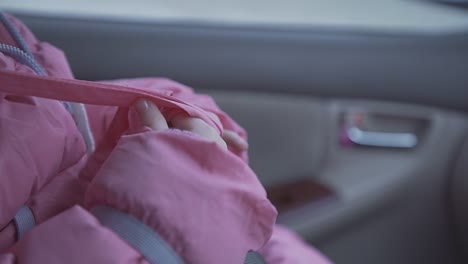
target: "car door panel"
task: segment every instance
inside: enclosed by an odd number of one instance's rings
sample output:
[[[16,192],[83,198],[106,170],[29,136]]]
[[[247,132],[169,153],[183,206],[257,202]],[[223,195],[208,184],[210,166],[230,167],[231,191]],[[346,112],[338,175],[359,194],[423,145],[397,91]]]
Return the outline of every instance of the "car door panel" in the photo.
[[[321,100],[313,98],[293,97],[278,101],[278,95],[225,92],[211,92],[223,108],[234,116],[250,133],[252,166],[266,186],[307,178],[323,183],[335,192],[337,199],[318,204],[312,203],[280,215],[279,222],[288,225],[319,246],[339,263],[359,263],[366,259],[365,263],[388,263],[396,261],[400,263],[455,263],[457,256],[450,232],[450,222],[446,215],[446,176],[450,171],[451,159],[459,148],[468,128],[467,119],[461,114],[428,107],[375,101],[337,100]],[[343,114],[355,109],[364,110],[369,113],[379,112],[393,116],[421,118],[427,120],[428,124],[418,145],[412,149],[372,148],[340,145],[340,136]],[[410,234],[415,232],[421,234],[404,240],[405,234]],[[265,113],[280,113],[265,118]],[[276,148],[275,142],[287,145]],[[294,125],[284,121],[288,116]],[[311,104],[308,109],[297,106]],[[287,146],[296,152],[292,155]],[[297,125],[304,122],[310,126]],[[362,253],[362,248],[370,249]]]

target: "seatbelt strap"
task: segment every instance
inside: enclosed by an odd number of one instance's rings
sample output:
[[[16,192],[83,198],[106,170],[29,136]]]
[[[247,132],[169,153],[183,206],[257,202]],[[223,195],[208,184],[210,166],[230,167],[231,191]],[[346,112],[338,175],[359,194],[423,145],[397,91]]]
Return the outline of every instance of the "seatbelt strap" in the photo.
[[[96,206],[89,211],[105,226],[112,230],[121,238],[137,250],[152,264],[184,264],[183,260],[178,255],[155,231],[134,217],[112,208],[105,206]],[[249,251],[243,264],[265,264],[261,256],[257,253],[253,251]]]
[[[157,233],[134,217],[112,208],[103,206],[98,206],[91,209],[90,212],[105,226],[112,230],[124,240],[143,255],[150,263],[167,264],[182,264],[184,263],[178,255]]]
[[[244,264],[266,264],[262,256],[258,253],[254,251],[249,251],[247,254],[246,258],[244,262]]]
[[[13,221],[16,227],[17,232],[16,235],[17,240],[18,240],[22,237],[36,225],[36,222],[33,214],[30,208],[26,206],[23,206],[17,213],[14,218]]]

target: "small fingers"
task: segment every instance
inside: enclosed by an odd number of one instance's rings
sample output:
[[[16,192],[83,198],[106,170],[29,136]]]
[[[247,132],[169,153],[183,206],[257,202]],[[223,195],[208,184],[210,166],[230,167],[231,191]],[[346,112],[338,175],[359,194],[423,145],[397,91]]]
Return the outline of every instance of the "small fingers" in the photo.
[[[248,150],[248,145],[247,141],[240,136],[235,132],[231,130],[224,130],[223,133],[223,139],[226,143],[228,146],[232,147],[238,151],[244,151]]]
[[[223,130],[223,135],[222,137],[225,142],[227,146],[231,147],[240,152],[248,150],[248,145],[247,141],[234,131],[226,129]],[[217,122],[221,124],[221,121],[218,115],[214,113],[210,112],[207,112],[208,115]]]
[[[226,130],[224,132],[223,139],[217,132],[217,131],[201,119],[188,116],[183,114],[179,114],[172,119],[171,122],[173,127],[182,130],[186,130],[196,134],[208,140],[216,143],[224,149],[227,149],[227,145],[231,146],[240,151],[246,150],[248,146],[247,142],[236,133],[234,131]],[[166,120],[156,105],[152,102],[146,99],[139,99],[132,106],[137,114],[142,126],[146,126],[156,131],[167,129],[169,128]]]
[[[143,126],[146,126],[156,131],[161,130],[168,129],[168,125],[164,117],[156,105],[152,102],[148,100],[144,99],[138,99],[133,106],[137,113]]]
[[[227,149],[227,145],[221,137],[216,131],[215,129],[210,126],[202,120],[198,118],[191,117],[181,114],[174,117],[171,121],[173,127],[182,130],[186,130],[196,134],[208,140],[216,143],[224,149]]]

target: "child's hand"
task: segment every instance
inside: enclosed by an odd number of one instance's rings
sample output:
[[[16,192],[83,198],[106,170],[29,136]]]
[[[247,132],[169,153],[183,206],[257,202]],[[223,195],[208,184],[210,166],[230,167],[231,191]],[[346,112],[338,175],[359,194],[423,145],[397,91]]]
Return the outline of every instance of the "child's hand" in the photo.
[[[234,131],[226,129],[223,130],[223,135],[222,137],[228,146],[234,148],[235,150],[240,152],[248,150],[248,145],[247,141]],[[213,113],[209,113],[212,118],[213,118],[220,123],[222,123],[217,115]]]
[[[223,135],[222,137],[223,139],[229,147],[233,147],[235,149],[240,152],[245,151],[248,149],[248,145],[247,141],[238,135],[235,131],[228,130],[224,129],[226,130],[223,130]]]
[[[207,124],[201,119],[180,114],[176,116],[171,120],[172,128],[189,131],[198,135],[208,140],[216,143],[226,150],[228,145],[240,151],[244,151],[247,150],[248,146],[247,142],[236,133],[234,131],[224,130],[222,139],[216,130]],[[157,107],[151,102],[144,99],[139,99],[134,105],[142,124],[156,131],[167,129],[169,128],[166,120]]]

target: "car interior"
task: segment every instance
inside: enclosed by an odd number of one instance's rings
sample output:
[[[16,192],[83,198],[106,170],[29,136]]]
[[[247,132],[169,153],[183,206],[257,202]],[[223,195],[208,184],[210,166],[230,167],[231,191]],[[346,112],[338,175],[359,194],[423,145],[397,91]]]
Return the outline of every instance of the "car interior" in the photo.
[[[279,212],[278,222],[291,228],[335,263],[344,264],[377,263],[468,263],[468,1],[392,0],[333,1],[317,0],[265,1],[189,1],[185,0],[123,1],[27,1],[2,0],[0,8],[15,15],[28,25],[39,38],[64,50],[77,79],[92,80],[155,76],[168,77],[214,97],[220,106],[248,131],[250,164],[266,188],[268,196]]]

